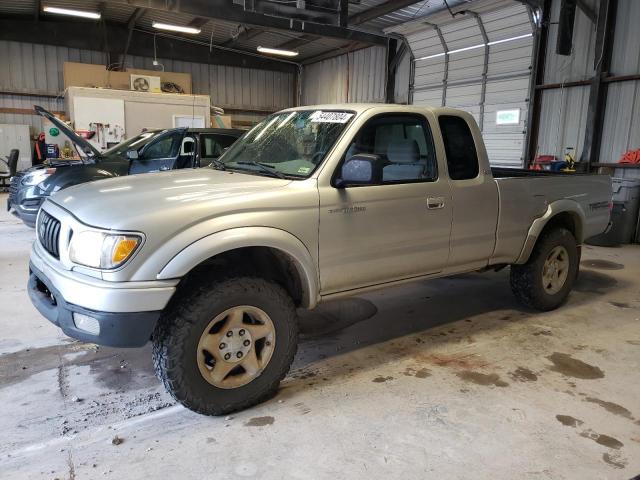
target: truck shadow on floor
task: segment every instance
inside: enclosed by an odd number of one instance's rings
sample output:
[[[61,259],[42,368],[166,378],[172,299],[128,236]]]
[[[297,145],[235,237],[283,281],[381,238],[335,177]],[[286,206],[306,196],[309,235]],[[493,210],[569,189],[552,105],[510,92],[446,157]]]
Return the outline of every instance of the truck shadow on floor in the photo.
[[[318,382],[314,370],[322,364],[322,377],[344,376],[359,370],[371,369],[393,358],[422,356],[442,345],[462,348],[475,341],[474,337],[484,333],[505,329],[506,325],[543,314],[522,307],[511,294],[507,270],[493,274],[467,274],[454,277],[419,282],[356,298],[328,303],[301,315],[302,342],[290,375],[293,380],[286,390],[296,390],[298,386],[313,385]],[[628,286],[627,282],[600,272],[585,269],[581,271],[567,304],[560,309],[572,308],[599,301],[599,297],[614,290]],[[375,345],[377,349],[373,355],[351,355],[338,367],[328,367],[330,371],[324,371],[325,365],[331,363],[332,358]],[[543,331],[536,326],[530,326],[522,335],[553,335],[548,331]]]

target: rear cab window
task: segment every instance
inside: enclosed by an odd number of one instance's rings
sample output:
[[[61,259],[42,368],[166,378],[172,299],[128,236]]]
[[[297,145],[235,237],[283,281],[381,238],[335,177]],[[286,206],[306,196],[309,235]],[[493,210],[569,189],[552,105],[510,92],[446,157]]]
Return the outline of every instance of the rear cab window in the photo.
[[[450,115],[443,115],[438,118],[439,124],[443,138],[450,180],[462,180],[473,179],[477,177],[479,173],[479,166],[477,153],[473,136],[470,128],[466,121],[461,117]]]

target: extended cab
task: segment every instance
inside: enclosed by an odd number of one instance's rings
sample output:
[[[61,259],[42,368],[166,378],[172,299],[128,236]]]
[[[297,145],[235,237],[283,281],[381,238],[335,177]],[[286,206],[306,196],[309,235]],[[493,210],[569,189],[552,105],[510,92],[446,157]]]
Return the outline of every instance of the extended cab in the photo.
[[[454,109],[375,104],[300,107],[273,114],[256,126],[209,168],[120,178],[67,189],[47,199],[39,214],[30,265],[29,295],[39,311],[68,335],[82,340],[112,346],[141,346],[152,340],[155,369],[171,395],[190,409],[207,414],[220,414],[251,405],[271,395],[287,372],[296,352],[298,333],[296,307],[312,309],[321,301],[409,281],[510,266],[511,288],[520,301],[537,310],[551,310],[566,300],[577,275],[582,241],[605,230],[609,221],[611,185],[609,176],[549,173],[491,169],[479,129],[471,115]]]

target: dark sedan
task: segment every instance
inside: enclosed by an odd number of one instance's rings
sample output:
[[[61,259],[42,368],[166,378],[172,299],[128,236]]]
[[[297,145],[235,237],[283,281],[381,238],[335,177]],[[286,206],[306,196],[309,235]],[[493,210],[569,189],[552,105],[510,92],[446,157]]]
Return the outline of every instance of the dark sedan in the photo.
[[[208,165],[214,161],[245,132],[241,130],[212,128],[208,129],[197,129],[177,128],[161,130],[148,130],[103,152],[99,152],[89,142],[78,135],[63,122],[41,107],[35,106],[36,112],[56,125],[73,143],[81,159],[73,160],[49,159],[44,164],[33,167],[14,176],[11,181],[7,209],[22,220],[27,226],[34,227],[39,208],[48,196],[67,187],[83,183],[120,176],[187,168],[196,168]]]

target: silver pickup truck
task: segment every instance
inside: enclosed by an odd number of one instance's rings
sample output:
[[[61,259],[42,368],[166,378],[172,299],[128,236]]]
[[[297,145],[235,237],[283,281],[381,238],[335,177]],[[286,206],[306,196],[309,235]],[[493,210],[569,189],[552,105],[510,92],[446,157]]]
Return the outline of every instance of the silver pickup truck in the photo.
[[[346,105],[296,107],[273,114],[257,125],[208,168],[110,179],[63,190],[46,201],[39,213],[30,264],[29,295],[39,311],[71,337],[108,346],[135,347],[152,340],[155,370],[170,393],[188,408],[204,414],[222,414],[260,402],[275,391],[288,370],[296,352],[298,333],[296,308],[312,309],[320,302],[414,280],[510,266],[511,290],[527,307],[546,311],[560,306],[568,296],[578,272],[581,242],[607,229],[611,203],[610,177],[491,169],[479,130],[471,114],[452,109],[389,105]]]

